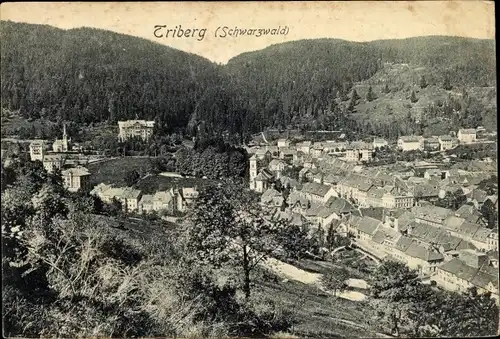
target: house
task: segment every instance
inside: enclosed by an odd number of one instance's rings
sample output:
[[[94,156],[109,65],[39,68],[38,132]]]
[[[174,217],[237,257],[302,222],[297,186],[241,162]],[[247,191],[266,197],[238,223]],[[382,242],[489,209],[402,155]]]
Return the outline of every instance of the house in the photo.
[[[148,140],[152,135],[155,123],[154,121],[139,120],[134,120],[120,121],[118,122],[119,130],[118,138],[122,142],[131,138],[139,138],[143,140]]]
[[[71,139],[68,139],[66,131],[66,125],[64,125],[63,128],[63,135],[62,139],[56,139],[56,140],[53,144],[53,152],[67,152],[71,150],[71,146],[70,145]]]
[[[348,232],[353,234],[356,239],[363,241],[371,241],[373,236],[377,232],[378,227],[382,225],[382,222],[379,220],[365,216],[363,217],[355,216],[351,216],[348,222]]]
[[[307,155],[308,154],[310,154],[311,146],[312,146],[312,142],[310,141],[306,141],[298,143],[297,142],[296,147],[297,151],[300,151]]]
[[[43,166],[47,172],[52,173],[56,170],[61,169],[64,165],[66,161],[66,157],[61,154],[48,154],[43,156]]]
[[[393,208],[406,209],[413,207],[415,199],[414,195],[410,192],[404,192],[396,188],[392,188],[389,192],[385,192],[382,197],[382,207],[393,209]]]
[[[443,136],[439,136],[439,147],[440,151],[445,151],[449,149],[452,149],[454,145],[453,139],[451,136],[445,135],[441,135]]]
[[[460,143],[466,144],[470,143],[474,143],[476,140],[476,130],[474,129],[460,129],[457,134],[457,137]]]
[[[403,136],[398,139],[397,145],[398,143],[398,148],[404,151],[422,150],[424,145],[424,140],[422,136]]]
[[[373,157],[373,148],[372,144],[356,142],[355,144],[354,142],[346,147],[346,154],[345,159],[349,162],[371,161]]]
[[[258,175],[256,176],[254,180],[255,184],[254,189],[258,192],[262,193],[269,188],[274,180],[274,176],[272,172],[271,172],[267,169],[262,169]]]
[[[31,161],[42,161],[43,163],[44,156],[46,152],[45,144],[44,140],[35,140],[30,143],[30,157]]]
[[[277,147],[281,150],[282,148],[286,148],[290,146],[290,141],[287,139],[278,139],[277,143]]]
[[[300,183],[296,180],[286,176],[280,176],[280,178],[279,179],[283,187],[287,187],[291,189],[291,191],[293,191],[300,190],[302,187]]]
[[[431,225],[439,226],[443,226],[445,220],[454,212],[448,209],[428,204],[421,206],[415,206],[412,211],[415,216],[415,220],[420,223],[425,223]]]
[[[90,178],[91,174],[85,167],[80,166],[76,167],[63,170],[61,173],[63,179],[64,185],[69,191],[74,192],[81,190],[85,190],[89,188]]]
[[[173,191],[159,191],[154,194],[151,200],[153,210],[158,211],[168,211],[173,212],[174,208],[174,196]]]
[[[375,149],[383,147],[388,146],[388,142],[384,139],[379,138],[375,138],[372,144],[373,144],[373,148]]]
[[[283,200],[282,194],[276,190],[272,188],[268,188],[262,195],[261,194],[260,201],[263,206],[267,206],[281,207]],[[279,200],[275,198],[281,198],[281,203],[277,206],[275,203]]]
[[[277,159],[274,159],[269,163],[268,168],[270,171],[275,173],[277,178],[279,178],[281,174],[281,173],[287,166],[285,162],[281,160]]]
[[[327,185],[321,184],[314,182],[309,182],[304,184],[300,192],[303,196],[307,198],[309,201],[317,203],[323,203],[327,202],[329,198],[333,196],[337,196],[337,194],[333,187]]]
[[[123,188],[121,192],[116,197],[122,204],[122,208],[126,211],[134,211],[138,210],[139,205],[139,201],[142,195],[141,191],[128,187],[124,188]]]
[[[444,256],[431,246],[426,246],[417,242],[413,239],[402,235],[397,241],[390,255],[397,260],[405,263],[410,268],[416,270],[421,274],[425,275],[435,273],[440,264],[444,262]]]
[[[482,253],[472,250],[461,250],[458,257],[454,258],[438,267],[434,279],[437,285],[447,290],[453,291],[464,292],[471,287],[476,287],[479,293],[483,293],[487,291],[491,292],[492,297],[496,299],[498,304],[499,297],[498,284],[498,269],[491,265],[487,254]]]

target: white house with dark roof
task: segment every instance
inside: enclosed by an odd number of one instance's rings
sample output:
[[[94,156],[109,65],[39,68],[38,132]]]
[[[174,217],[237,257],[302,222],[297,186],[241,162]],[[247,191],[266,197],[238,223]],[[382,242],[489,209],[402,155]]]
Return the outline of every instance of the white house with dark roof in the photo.
[[[397,144],[399,149],[403,151],[422,150],[424,146],[424,138],[421,136],[403,136],[398,139],[398,140]]]
[[[443,135],[438,137],[439,142],[440,150],[443,151],[450,149],[452,149],[454,145],[453,139],[451,136],[445,135]]]
[[[460,129],[457,134],[457,137],[461,144],[462,143],[466,144],[470,143],[474,143],[476,140],[476,135],[477,137],[476,130],[474,129]]]
[[[330,186],[312,182],[309,183],[304,183],[300,193],[310,201],[318,203],[326,203],[329,199],[329,198],[333,196],[338,196],[334,188]]]
[[[30,157],[31,161],[39,161],[43,162],[44,156],[46,154],[46,150],[45,141],[43,140],[35,140],[30,143]]]
[[[86,190],[89,186],[91,173],[84,167],[79,166],[77,167],[71,168],[63,170],[61,173],[63,179],[64,185],[69,191],[74,192],[81,190]]]

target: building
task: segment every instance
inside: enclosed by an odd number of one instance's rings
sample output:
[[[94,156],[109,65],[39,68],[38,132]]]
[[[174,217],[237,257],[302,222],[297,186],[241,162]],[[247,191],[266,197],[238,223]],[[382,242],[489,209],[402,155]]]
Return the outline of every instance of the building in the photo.
[[[118,124],[119,128],[119,132],[118,137],[120,141],[124,141],[131,138],[141,138],[142,140],[146,140],[150,138],[153,132],[155,121],[137,120],[128,120],[126,121],[119,121]]]
[[[437,274],[433,277],[437,285],[447,290],[453,291],[464,292],[471,287],[476,287],[479,293],[483,293],[487,291],[491,292],[492,297],[496,299],[498,304],[499,297],[498,284],[498,268],[493,266],[487,254],[481,253],[468,249],[460,251],[458,257],[453,258],[437,268]]]
[[[423,137],[419,136],[403,136],[398,139],[398,148],[404,151],[422,150],[424,145],[424,141]]]
[[[453,142],[453,138],[447,135],[442,135],[444,136],[439,136],[438,141],[439,139],[439,146],[440,151],[444,151],[453,148],[454,144]]]
[[[300,191],[302,195],[311,202],[322,204],[326,203],[331,197],[336,197],[337,195],[335,189],[331,186],[318,183],[314,182],[304,183],[301,191]]]
[[[61,169],[64,165],[66,161],[66,157],[60,154],[48,154],[43,156],[43,166],[47,172],[52,173],[56,170]]]
[[[470,143],[474,143],[476,140],[476,130],[474,129],[460,129],[457,134],[458,139],[460,142],[461,143],[466,143],[464,144]]]
[[[311,141],[303,141],[305,142],[297,143],[296,146],[296,150],[299,151],[300,151],[307,155],[308,154],[309,154],[311,149],[312,143]]]
[[[31,161],[42,161],[42,163],[46,152],[45,143],[43,140],[34,140],[34,141],[30,143],[30,157]]]
[[[91,173],[84,167],[77,167],[66,169],[61,172],[64,183],[64,185],[69,191],[74,192],[81,190],[85,190],[89,188],[90,179]]]
[[[57,140],[52,144],[53,152],[67,152],[71,150],[71,146],[70,145],[71,139],[68,139],[66,131],[66,125],[64,125],[63,128],[63,135],[62,139],[55,139]]]
[[[253,155],[249,160],[250,167],[249,170],[249,186],[251,190],[255,190],[256,188],[255,184],[255,180],[258,174],[258,159],[256,155]]]
[[[268,166],[268,168],[269,170],[275,173],[277,178],[281,177],[281,173],[287,166],[285,162],[281,160],[277,159],[272,159]]]
[[[346,154],[345,158],[347,162],[356,162],[365,161],[367,162],[372,160],[373,156],[373,147],[371,144],[363,143],[353,143],[346,147]]]
[[[290,143],[288,139],[278,139],[277,143],[277,147],[280,149],[284,148],[288,148],[290,145]]]

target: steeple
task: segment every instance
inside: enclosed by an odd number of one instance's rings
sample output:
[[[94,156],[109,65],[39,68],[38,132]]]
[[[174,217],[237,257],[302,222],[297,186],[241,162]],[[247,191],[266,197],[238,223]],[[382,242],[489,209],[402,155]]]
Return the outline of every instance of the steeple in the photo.
[[[63,124],[63,140],[66,140],[67,139],[66,124]]]

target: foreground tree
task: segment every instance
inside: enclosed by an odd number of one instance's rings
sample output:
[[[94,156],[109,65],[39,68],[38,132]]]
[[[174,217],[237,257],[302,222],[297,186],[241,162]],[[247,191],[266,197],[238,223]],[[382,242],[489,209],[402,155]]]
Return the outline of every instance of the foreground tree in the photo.
[[[338,292],[341,292],[347,288],[347,281],[349,278],[349,271],[342,267],[333,269],[325,274],[321,278],[321,283],[324,288],[333,292],[336,297]]]
[[[200,194],[188,219],[185,239],[186,253],[193,253],[187,260],[191,262],[196,261],[203,265],[217,269],[221,269],[228,266],[236,270],[243,279],[242,288],[246,299],[250,299],[251,291],[251,273],[260,262],[277,249],[276,235],[278,230],[285,223],[281,221],[271,222],[262,217],[263,213],[261,209],[256,195],[231,181],[227,181],[222,184],[216,184],[206,187]]]

